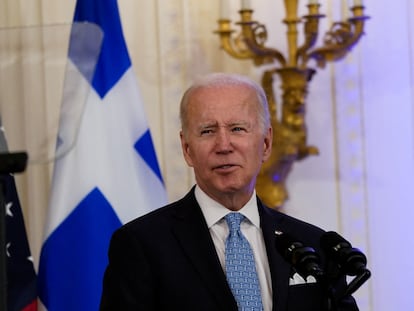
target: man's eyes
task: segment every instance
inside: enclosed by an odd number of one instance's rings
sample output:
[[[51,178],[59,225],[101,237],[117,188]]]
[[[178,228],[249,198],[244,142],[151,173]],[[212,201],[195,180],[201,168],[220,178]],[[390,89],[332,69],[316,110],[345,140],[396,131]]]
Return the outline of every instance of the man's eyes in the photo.
[[[211,129],[203,129],[205,130],[201,130],[200,134],[203,135],[205,135],[213,133],[213,130]]]
[[[206,135],[211,135],[215,133],[216,133],[217,130],[213,128],[208,128],[206,129],[202,129],[200,132],[200,134],[201,136]],[[245,132],[247,131],[245,127],[237,126],[233,126],[235,127],[230,127],[229,130],[231,132]]]
[[[242,127],[233,127],[232,130],[234,132],[239,132],[247,130],[246,129]]]

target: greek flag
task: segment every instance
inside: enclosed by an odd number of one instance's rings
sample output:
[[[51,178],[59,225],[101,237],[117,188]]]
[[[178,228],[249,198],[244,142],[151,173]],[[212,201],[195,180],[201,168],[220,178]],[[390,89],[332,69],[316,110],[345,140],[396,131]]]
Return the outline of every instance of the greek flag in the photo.
[[[103,31],[102,48],[90,86],[74,146],[63,156],[56,159],[54,169],[45,238],[41,253],[38,276],[41,301],[49,311],[84,311],[98,310],[101,295],[103,274],[107,264],[107,252],[112,232],[125,223],[158,207],[164,205],[167,201],[166,193],[140,96],[123,35],[118,8],[116,0],[78,0],[75,9],[74,22],[89,22],[97,24]],[[57,143],[57,155],[65,137],[64,130],[71,118],[62,118]],[[78,58],[76,54],[76,42],[70,42],[69,55],[69,65],[77,66]],[[78,80],[86,80],[80,68]],[[65,104],[69,104],[72,98],[64,98]]]

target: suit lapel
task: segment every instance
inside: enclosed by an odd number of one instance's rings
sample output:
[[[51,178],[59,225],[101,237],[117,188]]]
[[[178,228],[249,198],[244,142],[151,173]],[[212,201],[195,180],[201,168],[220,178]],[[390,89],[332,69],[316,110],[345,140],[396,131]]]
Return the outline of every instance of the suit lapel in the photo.
[[[208,289],[217,301],[217,305],[221,306],[223,310],[237,310],[237,306],[228,285],[218,257],[205,220],[200,208],[195,198],[193,189],[187,196],[183,198],[182,203],[177,209],[175,224],[173,228],[174,233],[191,263],[195,268]]]
[[[271,212],[268,208],[263,206],[259,199],[258,202],[259,212],[262,230],[266,247],[268,258],[272,281],[273,301],[273,310],[287,310],[287,298],[288,293],[290,272],[291,268],[290,266],[277,251],[275,245],[275,230],[284,231],[281,229],[282,219],[277,213]]]

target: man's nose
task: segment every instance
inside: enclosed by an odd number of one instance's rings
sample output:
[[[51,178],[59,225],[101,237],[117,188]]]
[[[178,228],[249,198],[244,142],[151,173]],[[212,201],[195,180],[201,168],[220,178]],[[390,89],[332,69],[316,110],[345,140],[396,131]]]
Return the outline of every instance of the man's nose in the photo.
[[[216,141],[217,151],[220,152],[228,152],[232,150],[232,146],[231,135],[226,129],[222,128],[217,132]]]

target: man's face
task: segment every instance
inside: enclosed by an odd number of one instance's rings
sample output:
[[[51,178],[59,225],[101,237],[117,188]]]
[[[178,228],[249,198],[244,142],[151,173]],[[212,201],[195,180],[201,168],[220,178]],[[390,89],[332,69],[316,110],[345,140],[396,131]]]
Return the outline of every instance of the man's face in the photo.
[[[194,169],[197,184],[208,194],[215,199],[227,194],[241,193],[250,195],[254,189],[256,178],[262,164],[269,156],[271,151],[272,129],[268,127],[264,134],[258,118],[258,103],[256,93],[246,86],[233,85],[196,89],[191,95],[187,113],[188,131],[185,135],[181,132],[181,141],[183,153],[187,164]]]

